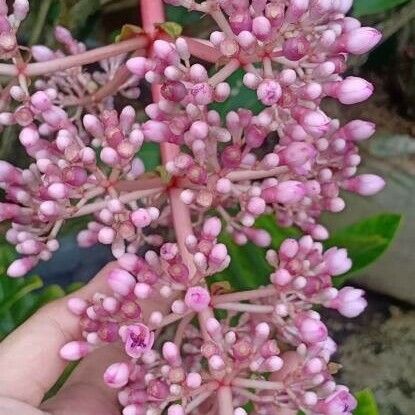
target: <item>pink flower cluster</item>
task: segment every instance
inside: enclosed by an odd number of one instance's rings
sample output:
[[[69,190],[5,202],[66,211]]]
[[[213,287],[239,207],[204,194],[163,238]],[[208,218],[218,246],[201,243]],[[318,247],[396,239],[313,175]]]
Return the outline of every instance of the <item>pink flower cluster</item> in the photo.
[[[330,361],[336,347],[318,313],[311,308],[316,304],[335,309],[347,317],[356,317],[367,306],[362,291],[348,286],[339,290],[333,287],[332,278],[350,270],[351,262],[344,250],[335,248],[324,252],[321,244],[304,235],[299,241],[287,239],[277,251],[268,251],[267,259],[275,269],[270,278],[272,284],[252,291],[219,294],[211,292],[200,283],[205,278],[221,269],[228,261],[225,248],[216,243],[212,225],[217,219],[212,217],[204,225],[205,230],[196,244],[207,253],[197,252],[194,256],[200,278],[190,279],[189,271],[178,256],[177,246],[170,243],[162,246],[159,257],[154,251],[148,251],[144,260],[132,254],[126,254],[118,260],[119,268],[115,268],[108,276],[108,283],[113,291],[111,297],[97,294],[90,303],[73,297],[69,302],[70,311],[80,316],[85,342],[70,342],[60,351],[63,358],[76,361],[101,344],[120,340],[124,345],[126,354],[130,359],[110,365],[103,378],[110,387],[119,389],[119,401],[124,407],[123,415],[136,415],[158,413],[168,407],[168,414],[203,413],[218,413],[218,407],[222,402],[214,396],[225,387],[231,391],[235,414],[245,414],[244,406],[251,401],[257,414],[269,414],[279,411],[294,415],[299,408],[311,414],[351,414],[357,403],[345,387],[336,385],[332,377],[336,365]],[[157,349],[153,348],[155,333],[175,322],[179,322],[173,339],[163,342]],[[214,269],[199,266],[207,261],[214,264]],[[225,313],[220,322],[214,315],[219,311]],[[197,314],[199,326],[191,323]],[[224,251],[221,255],[214,254],[217,250]],[[188,239],[197,242],[192,234]]]
[[[54,35],[63,48],[55,52],[40,44],[31,48],[35,63],[23,62],[16,39],[16,30],[28,11],[27,1],[16,0],[10,16],[4,0],[0,0],[0,52],[14,63],[0,65],[0,74],[12,78],[0,100],[0,126],[19,128],[19,140],[32,161],[25,169],[0,160],[0,185],[7,199],[0,204],[0,220],[12,222],[6,237],[21,256],[7,269],[11,278],[24,276],[41,260],[48,260],[59,247],[58,235],[67,220],[92,214],[92,219],[77,238],[83,248],[99,243],[110,245],[118,264],[107,277],[111,295],[96,293],[89,301],[71,297],[68,306],[79,319],[83,339],[63,346],[61,357],[76,361],[103,344],[121,342],[125,349],[125,359],[110,366],[103,377],[110,387],[117,388],[124,415],[191,414],[245,415],[251,406],[255,414],[295,415],[299,409],[310,415],[351,415],[357,403],[346,387],[337,385],[333,378],[338,366],[330,360],[337,348],[314,306],[335,309],[348,318],[356,317],[367,307],[362,291],[351,287],[334,289],[333,278],[350,270],[352,264],[344,249],[332,248],[324,252],[321,242],[330,236],[319,220],[322,212],[341,212],[345,206],[342,190],[370,197],[382,189],[385,181],[372,174],[356,175],[360,160],[358,143],[374,135],[374,124],[358,119],[343,125],[322,110],[321,103],[327,96],[347,105],[364,101],[373,93],[373,85],[358,77],[344,77],[348,54],[365,54],[379,42],[380,34],[374,29],[362,27],[356,19],[345,16],[353,1],[345,0],[170,0],[165,2],[210,15],[219,27],[207,40],[188,38],[170,39],[156,24],[163,21],[161,0],[141,0],[144,34],[90,51],[63,27],[57,27]],[[210,277],[225,271],[231,260],[225,245],[218,240],[223,227],[240,246],[250,241],[263,248],[271,244],[271,234],[254,226],[257,218],[271,213],[280,226],[298,226],[306,235],[298,240],[286,239],[277,251],[267,251],[266,258],[274,269],[268,285],[251,291],[233,292],[226,282],[211,285]],[[244,85],[255,91],[262,108],[258,113],[243,107],[221,114],[215,108],[236,92],[227,80],[238,70]],[[153,171],[146,171],[140,152],[144,143],[158,143],[163,165]],[[148,120],[140,123],[133,105],[143,83],[151,84],[154,101],[144,109]],[[130,99],[132,104],[118,109],[115,97]],[[87,65],[100,62],[99,72]]]

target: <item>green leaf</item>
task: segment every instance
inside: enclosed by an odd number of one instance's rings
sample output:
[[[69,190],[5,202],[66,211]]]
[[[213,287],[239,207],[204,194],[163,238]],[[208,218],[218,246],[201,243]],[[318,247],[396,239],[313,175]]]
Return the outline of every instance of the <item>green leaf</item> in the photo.
[[[169,5],[166,7],[167,20],[176,22],[182,26],[193,24],[199,21],[202,17],[201,13],[193,11],[189,12],[186,8],[182,7],[177,7]]]
[[[160,23],[159,27],[168,35],[174,39],[179,38],[182,33],[183,29],[181,25],[175,22],[171,21],[168,22]]]
[[[72,30],[80,30],[85,27],[88,19],[93,15],[99,11],[101,7],[100,0],[79,0],[69,9],[67,17],[68,21],[68,27]]]
[[[228,252],[231,257],[231,262],[228,268],[221,273],[210,279],[210,282],[224,281],[228,281],[234,289],[243,290],[250,290],[269,283],[269,276],[272,271],[272,268],[265,259],[266,249],[257,246],[251,243],[241,246],[235,244],[229,234],[223,233],[219,240],[227,246]],[[271,248],[278,249],[282,242],[285,238],[298,237],[302,234],[300,231],[294,228],[282,228],[277,225],[274,216],[270,215],[264,215],[257,220],[255,227],[264,229],[269,232],[272,238]]]
[[[147,171],[153,170],[161,164],[161,159],[160,146],[155,143],[146,142],[148,143],[144,143],[138,155],[143,162]]]
[[[356,396],[358,401],[358,405],[353,414],[356,415],[379,415],[379,412],[374,395],[370,390],[367,389],[360,392],[358,392]]]
[[[248,290],[255,289],[262,285],[268,284],[271,268],[265,258],[265,250],[249,243],[244,246],[239,246],[234,243],[230,235],[225,233],[220,237],[220,241],[227,246],[228,252],[231,257],[231,262],[228,268],[214,277],[210,279],[210,282],[223,281],[228,281],[234,289],[243,290]]]
[[[368,15],[385,12],[403,4],[409,0],[355,0],[354,5],[353,11],[355,16],[359,17],[361,16]]]
[[[334,246],[348,249],[348,254],[353,262],[353,267],[349,273],[336,279],[338,285],[343,284],[354,273],[361,270],[376,261],[386,250],[390,245],[397,232],[402,216],[397,214],[389,214],[385,213],[371,217],[333,233],[330,239],[325,243],[325,247],[329,248]]]
[[[264,107],[258,100],[256,92],[244,86],[243,81],[243,77],[245,73],[241,68],[232,74],[226,81],[231,85],[231,95],[224,103],[215,103],[210,106],[210,108],[217,110],[223,119],[228,112],[242,108],[249,109],[255,114],[259,113]]]
[[[17,302],[31,292],[37,289],[42,288],[43,282],[38,276],[32,276],[34,277],[29,277],[25,279],[25,284],[21,287],[16,288],[6,300],[5,298],[0,305],[0,315],[5,312],[6,312]],[[3,276],[2,278],[8,278]]]

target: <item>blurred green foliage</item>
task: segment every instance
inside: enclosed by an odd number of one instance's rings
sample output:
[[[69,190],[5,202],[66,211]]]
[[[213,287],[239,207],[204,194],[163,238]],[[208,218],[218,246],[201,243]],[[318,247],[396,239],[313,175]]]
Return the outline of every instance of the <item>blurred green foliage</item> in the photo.
[[[79,284],[74,284],[64,289],[55,284],[45,286],[43,280],[38,276],[30,276],[25,278],[11,279],[6,274],[6,270],[15,257],[14,251],[10,246],[5,243],[0,243],[0,340],[30,317],[37,310],[44,305],[52,301],[63,297],[67,294],[79,288]]]
[[[353,7],[353,14],[358,17],[363,16],[386,12],[396,7],[408,2],[408,0],[355,0]]]

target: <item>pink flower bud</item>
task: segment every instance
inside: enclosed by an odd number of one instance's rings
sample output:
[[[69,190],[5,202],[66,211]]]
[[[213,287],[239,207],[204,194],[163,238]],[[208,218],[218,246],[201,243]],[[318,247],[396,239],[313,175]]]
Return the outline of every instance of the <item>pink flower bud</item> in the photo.
[[[85,128],[92,136],[96,138],[100,138],[104,136],[104,128],[101,122],[95,115],[87,114],[83,117],[83,124]]]
[[[165,360],[166,359],[172,366],[177,366],[181,364],[181,359],[179,350],[174,342],[165,342],[163,345],[162,350],[162,354]]]
[[[107,279],[108,284],[114,292],[116,292],[124,296],[126,296],[131,293],[134,289],[136,282],[135,278],[131,274],[124,270],[116,268],[109,275]]]
[[[143,57],[133,57],[127,61],[126,65],[129,70],[140,79],[144,77],[145,74],[148,70],[148,62],[147,58]]]
[[[30,100],[32,105],[38,110],[43,112],[51,108],[52,104],[50,99],[48,95],[46,93],[42,91],[37,91],[39,92],[34,93],[31,98]]]
[[[349,105],[359,103],[369,98],[373,93],[374,88],[372,84],[361,78],[355,77],[350,76],[345,79],[334,86],[330,95],[338,98],[341,103]]]
[[[298,61],[304,57],[308,53],[310,46],[309,42],[304,36],[300,35],[300,36],[290,38],[286,40],[283,44],[283,54],[288,60],[293,61]]]
[[[251,213],[251,214],[255,216],[259,216],[263,214],[265,212],[266,206],[265,200],[259,197],[253,197],[248,201],[247,206],[247,211]]]
[[[69,310],[73,313],[80,316],[84,313],[88,306],[87,302],[81,298],[77,298],[73,297],[68,300],[67,305]]]
[[[167,411],[167,415],[185,415],[185,413],[184,409],[181,405],[175,404],[169,407]]]
[[[352,287],[343,287],[338,293],[337,297],[330,302],[329,307],[337,309],[343,316],[350,318],[356,317],[363,312],[367,305],[367,301],[364,297],[364,290],[356,289]]]
[[[379,31],[373,28],[367,27],[362,27],[348,32],[341,36],[339,40],[340,49],[347,52],[357,55],[361,55],[367,53],[379,43],[381,39],[382,35]]]
[[[271,281],[275,284],[282,286],[284,286],[290,283],[293,277],[292,276],[286,269],[280,269],[271,275]]]
[[[382,190],[385,186],[385,181],[380,177],[376,175],[368,174],[362,174],[346,181],[344,185],[345,189],[359,194],[363,196],[371,196],[376,194]]]
[[[369,138],[374,134],[375,130],[375,124],[366,121],[358,120],[353,120],[345,125],[341,130],[339,130],[340,135],[347,139],[359,142],[365,140]]]
[[[209,292],[205,288],[199,287],[192,287],[187,290],[185,297],[185,304],[191,309],[196,312],[200,312],[204,310],[209,306],[211,298]]]
[[[39,134],[36,129],[30,127],[27,127],[23,128],[19,135],[19,139],[21,143],[24,147],[28,147],[32,146],[38,142],[40,137],[39,138]]]
[[[252,24],[252,32],[258,39],[262,41],[267,39],[270,35],[272,30],[272,27],[270,22],[266,17],[262,16],[258,16],[253,19]]]
[[[331,275],[336,276],[343,274],[350,270],[352,266],[352,261],[348,258],[347,254],[347,250],[343,249],[339,249],[335,247],[328,249],[324,254],[324,260],[326,264],[328,271]]]
[[[207,105],[213,102],[213,98],[214,92],[212,87],[207,83],[198,83],[193,86],[191,90],[191,95],[193,96],[194,102],[197,105]]]
[[[271,372],[275,372],[280,370],[283,366],[284,362],[283,361],[280,357],[276,356],[272,356],[265,361],[265,365],[267,369],[267,371]]]
[[[214,239],[215,238],[220,234],[222,225],[221,226],[221,221],[216,217],[212,217],[205,220],[203,227],[203,233],[206,237]]]
[[[116,363],[109,366],[105,372],[103,376],[105,382],[109,387],[118,389],[123,387],[128,383],[130,370],[129,369],[129,365],[126,363]]]
[[[319,320],[309,317],[305,315],[299,315],[296,319],[295,324],[299,331],[301,338],[305,343],[310,344],[319,343],[323,341],[327,338],[327,329],[325,325]]]
[[[315,409],[320,413],[324,415],[336,415],[338,414],[351,415],[354,410],[357,406],[357,402],[355,398],[351,395],[347,388],[339,386],[341,387],[337,387],[336,391],[334,392],[323,401],[318,403]]]
[[[265,105],[269,106],[277,103],[281,97],[282,93],[281,87],[279,83],[273,80],[265,80],[259,85],[257,91],[258,99]]]
[[[31,49],[32,54],[35,60],[39,62],[45,62],[51,60],[55,58],[54,52],[52,50],[45,46],[41,45],[33,45]]]
[[[142,228],[149,226],[151,224],[152,220],[151,216],[147,209],[141,208],[140,208],[133,212],[132,212],[130,216],[131,220],[136,227],[141,229]]]
[[[92,346],[86,342],[76,341],[68,343],[63,346],[60,351],[60,355],[62,359],[69,361],[76,361],[86,356],[92,350]]]
[[[172,135],[172,134],[169,128],[165,123],[158,121],[149,120],[143,124],[142,129],[144,135],[147,140],[152,141],[158,143],[169,141]]]
[[[193,373],[189,373],[186,378],[186,384],[189,388],[194,389],[196,389],[201,386],[202,382],[202,378],[200,374],[199,373],[191,372]]]
[[[9,277],[16,278],[22,277],[26,274],[33,268],[37,265],[38,261],[39,260],[35,257],[23,257],[25,258],[18,259],[12,262],[10,266],[9,266],[7,270],[7,274]]]

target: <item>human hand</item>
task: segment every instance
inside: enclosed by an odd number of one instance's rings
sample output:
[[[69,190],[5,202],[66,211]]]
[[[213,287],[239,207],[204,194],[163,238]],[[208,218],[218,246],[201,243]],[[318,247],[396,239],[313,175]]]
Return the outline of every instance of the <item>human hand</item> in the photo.
[[[55,383],[68,364],[59,357],[59,351],[65,343],[80,338],[79,320],[66,307],[67,297],[45,306],[5,339],[0,345],[0,415],[119,415],[121,411],[118,404],[116,392],[108,388],[103,381],[103,373],[109,365],[122,359],[123,351],[119,345],[111,345],[100,348],[82,360],[57,395],[44,402],[43,401],[45,395]],[[87,299],[97,292],[110,293],[105,279],[114,264],[109,264],[87,285],[76,293],[76,297]]]

